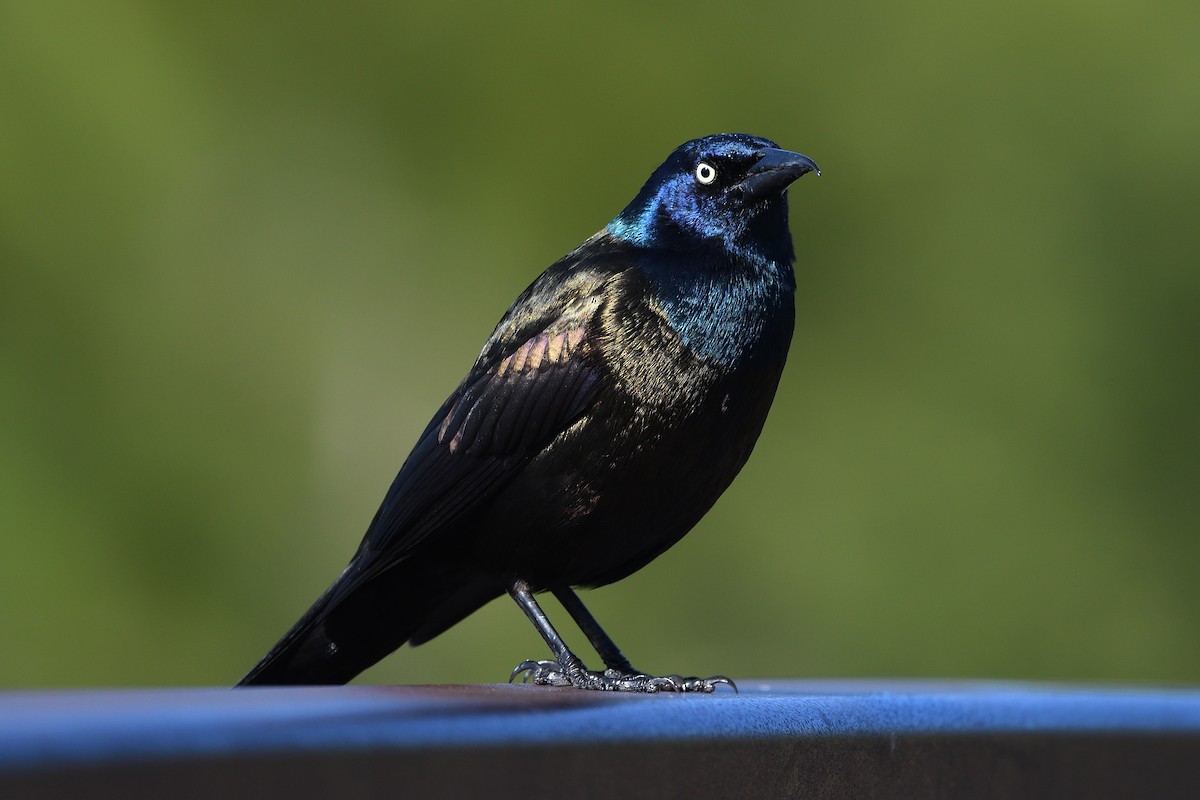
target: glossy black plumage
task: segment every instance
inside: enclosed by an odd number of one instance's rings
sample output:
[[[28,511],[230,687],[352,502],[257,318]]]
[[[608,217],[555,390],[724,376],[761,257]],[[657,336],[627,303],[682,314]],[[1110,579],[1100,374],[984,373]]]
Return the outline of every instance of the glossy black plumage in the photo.
[[[509,591],[543,633],[557,660],[522,664],[537,682],[632,690],[713,688],[714,682],[657,679],[634,671],[569,589],[613,583],[640,568],[681,538],[713,504],[747,460],[766,418],[785,360],[793,328],[793,253],[787,218],[786,187],[816,165],[765,140],[737,133],[686,142],[655,172],[632,203],[601,231],[542,273],[506,312],[465,379],[432,418],[397,476],[346,571],[240,684],[344,683],[405,642],[420,645],[490,600]],[[557,592],[605,660],[609,673],[588,673],[540,614],[531,593],[546,590]]]

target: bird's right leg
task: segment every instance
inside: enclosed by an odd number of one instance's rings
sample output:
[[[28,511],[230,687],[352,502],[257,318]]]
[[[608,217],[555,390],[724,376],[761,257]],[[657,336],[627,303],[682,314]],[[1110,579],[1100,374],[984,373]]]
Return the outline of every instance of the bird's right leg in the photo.
[[[613,641],[601,627],[573,590],[569,588],[554,589],[554,595],[568,612],[600,656],[609,670],[628,675],[639,674]]]
[[[554,656],[554,660],[526,661],[517,666],[510,677],[510,681],[523,674],[536,685],[571,686],[584,689],[650,693],[662,691],[699,692],[711,693],[719,683],[734,686],[731,680],[720,676],[704,679],[674,676],[660,677],[643,674],[634,669],[570,589],[555,591],[558,597],[577,622],[601,655],[609,669],[603,672],[589,671],[581,660],[569,649],[534,598],[528,583],[519,579],[509,589],[510,594],[534,625]]]
[[[574,591],[569,587],[554,590],[555,596],[568,612],[608,667],[604,673],[607,678],[632,686],[647,684],[655,688],[649,689],[629,689],[635,691],[689,691],[712,692],[717,685],[724,684],[738,691],[732,680],[721,675],[709,678],[683,677],[678,675],[662,676],[652,676],[634,668],[615,643],[602,628]]]

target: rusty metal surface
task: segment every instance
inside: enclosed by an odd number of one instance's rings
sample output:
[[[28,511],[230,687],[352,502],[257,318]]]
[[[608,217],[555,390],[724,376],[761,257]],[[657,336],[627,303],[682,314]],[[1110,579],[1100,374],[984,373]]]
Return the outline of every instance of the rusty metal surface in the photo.
[[[739,695],[723,692],[708,696],[629,696],[517,685],[31,692],[0,694],[0,796],[265,796],[305,797],[364,796],[529,797],[552,793],[562,797],[905,797],[1086,797],[1200,796],[1200,690],[1071,687],[1039,684],[853,681],[745,682]]]

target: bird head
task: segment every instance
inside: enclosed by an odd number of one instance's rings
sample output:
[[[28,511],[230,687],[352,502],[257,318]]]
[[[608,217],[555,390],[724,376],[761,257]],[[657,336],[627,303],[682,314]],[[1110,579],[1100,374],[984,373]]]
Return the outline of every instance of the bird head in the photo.
[[[781,149],[770,140],[745,134],[719,134],[696,139],[681,145],[656,169],[637,196],[606,228],[612,236],[643,246],[684,250],[719,244],[734,254],[788,264],[794,259],[788,226],[786,192],[790,183],[806,173],[820,171],[809,157]]]

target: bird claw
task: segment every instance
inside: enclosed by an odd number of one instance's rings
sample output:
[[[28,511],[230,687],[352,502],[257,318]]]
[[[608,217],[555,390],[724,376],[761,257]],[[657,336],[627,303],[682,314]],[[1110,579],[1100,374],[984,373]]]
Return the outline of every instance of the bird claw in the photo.
[[[685,688],[681,691],[697,691],[705,693],[713,693],[718,685],[725,685],[732,689],[735,694],[740,693],[734,681],[726,676],[718,675],[705,678],[687,678],[684,682]]]
[[[737,687],[733,680],[725,676],[714,676],[706,678],[694,677],[686,677],[676,674],[664,676],[650,676],[635,672],[624,674],[609,669],[605,674],[614,673],[614,677],[621,676],[624,680],[632,682],[636,685],[644,681],[646,685],[645,689],[633,688],[628,690],[633,691],[644,691],[650,693],[665,691],[684,693],[713,693],[718,685],[728,685],[735,693],[739,693]]]
[[[537,685],[566,686],[591,690],[642,693],[674,692],[683,693],[688,692],[713,693],[718,685],[727,685],[737,694],[736,684],[726,676],[715,676],[707,678],[685,677],[679,675],[653,676],[634,671],[627,672],[608,668],[603,672],[592,671],[580,666],[565,667],[556,660],[527,660],[517,665],[509,677],[510,684],[520,675],[523,682]]]
[[[553,660],[544,660],[540,661],[526,660],[515,667],[510,676],[509,680],[510,684],[520,675],[523,683],[531,682],[537,685],[566,686],[572,685],[572,681],[559,663]]]

